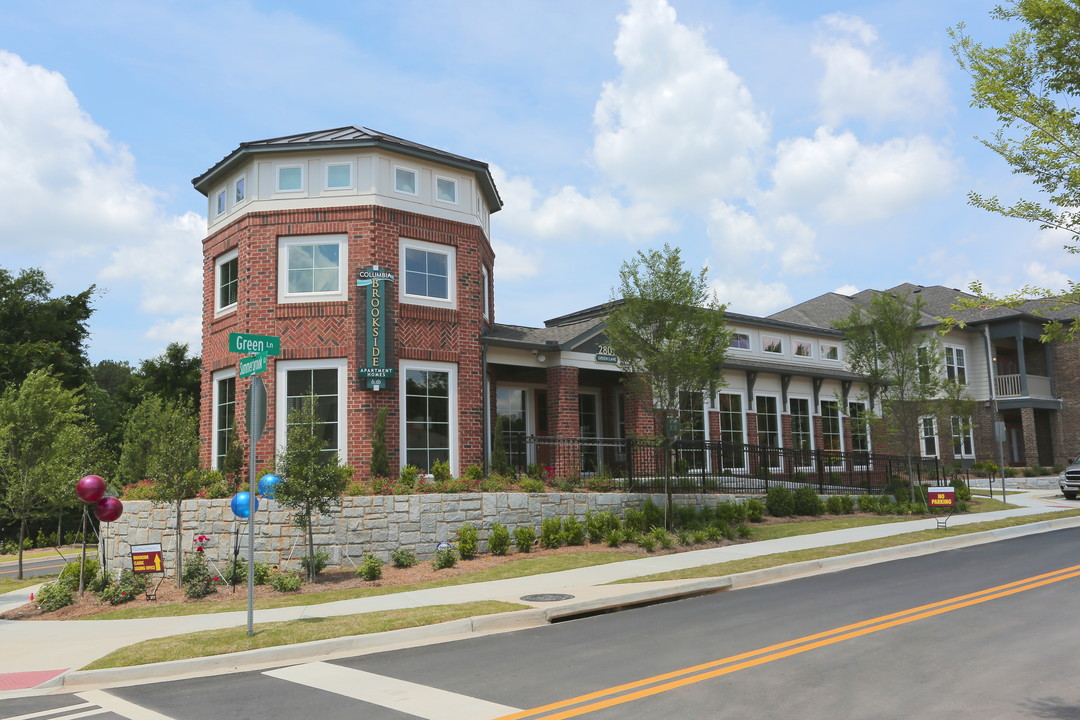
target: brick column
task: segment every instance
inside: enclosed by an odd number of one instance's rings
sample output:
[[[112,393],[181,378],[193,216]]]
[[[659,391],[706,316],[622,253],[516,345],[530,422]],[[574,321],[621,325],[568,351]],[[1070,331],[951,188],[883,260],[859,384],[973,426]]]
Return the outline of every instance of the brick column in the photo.
[[[556,438],[577,438],[580,434],[579,398],[579,370],[573,367],[557,366],[547,369],[547,393],[549,434]],[[564,476],[580,473],[580,446],[572,441],[556,446],[554,470],[557,475]]]
[[[1025,461],[1028,466],[1038,464],[1039,457],[1036,433],[1036,429],[1034,413],[1034,408],[1026,407],[1021,409],[1023,441],[1024,445]]]

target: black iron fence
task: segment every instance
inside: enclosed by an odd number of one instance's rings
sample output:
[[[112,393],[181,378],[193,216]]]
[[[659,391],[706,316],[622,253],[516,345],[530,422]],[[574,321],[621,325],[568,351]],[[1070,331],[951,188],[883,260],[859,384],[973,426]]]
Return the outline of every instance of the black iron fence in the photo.
[[[881,493],[894,483],[930,484],[947,481],[936,459],[909,461],[901,456],[871,453],[779,448],[745,444],[676,441],[669,446],[655,439],[603,438],[594,437],[560,438],[517,435],[505,438],[502,456],[511,470],[518,472],[542,472],[557,482],[560,478],[581,477],[590,487],[637,492],[690,492],[748,494],[765,493],[771,486],[782,485],[793,489],[803,485],[813,486],[820,494]]]

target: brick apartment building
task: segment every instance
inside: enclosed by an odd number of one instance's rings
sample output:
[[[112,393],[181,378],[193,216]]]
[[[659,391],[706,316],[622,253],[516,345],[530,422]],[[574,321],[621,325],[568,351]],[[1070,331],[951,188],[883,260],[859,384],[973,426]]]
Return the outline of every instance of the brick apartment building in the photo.
[[[655,419],[641,400],[624,392],[620,367],[604,345],[602,305],[551,320],[542,329],[496,323],[492,283],[496,266],[490,243],[490,217],[503,206],[486,164],[357,126],[244,143],[192,182],[208,200],[209,233],[204,241],[203,365],[201,435],[204,465],[219,466],[234,428],[245,443],[243,399],[251,378],[237,376],[238,353],[229,352],[230,332],[281,337],[281,349],[261,375],[267,389],[269,418],[256,452],[261,465],[284,443],[288,411],[310,393],[317,397],[321,431],[333,451],[364,474],[368,471],[375,414],[387,409],[390,463],[430,469],[435,460],[448,460],[455,474],[488,459],[494,419],[502,415],[506,437],[619,438],[657,433]],[[843,336],[830,325],[865,297],[827,294],[767,318],[727,313],[734,336],[725,367],[726,386],[712,397],[685,395],[683,413],[686,439],[834,451],[868,451],[874,443],[859,415],[872,408],[861,380],[844,368]],[[951,372],[965,372],[981,410],[970,435],[928,424],[923,440],[926,453],[949,461],[993,458],[992,401],[1010,439],[1010,464],[1057,461],[1080,449],[1075,404],[1061,397],[1079,398],[1077,344],[1043,347],[1033,340],[1041,321],[1028,314],[1006,311],[992,318],[976,318],[951,341]],[[593,472],[606,460],[585,445],[559,470]],[[515,465],[547,462],[542,444],[512,444]],[[909,287],[937,300],[957,291]],[[988,331],[993,351],[979,344]]]

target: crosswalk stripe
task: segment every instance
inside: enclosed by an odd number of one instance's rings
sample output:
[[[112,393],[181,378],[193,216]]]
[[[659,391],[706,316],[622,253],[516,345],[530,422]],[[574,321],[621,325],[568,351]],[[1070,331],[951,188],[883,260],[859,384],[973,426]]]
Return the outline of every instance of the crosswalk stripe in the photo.
[[[316,662],[263,672],[265,675],[330,692],[413,715],[428,720],[486,720],[521,711],[512,707],[415,683],[323,662]]]
[[[105,710],[115,713],[131,720],[174,720],[174,719],[117,697],[101,690],[92,690],[84,692],[77,693],[76,696],[100,706]]]
[[[32,720],[36,718],[47,716],[57,716],[57,720],[63,719],[68,720],[73,717],[82,717],[85,713],[80,713],[76,715],[69,715],[63,714],[88,709],[94,707],[94,703],[85,702],[81,704],[62,707],[6,718],[6,720]],[[99,710],[92,712],[100,712]]]

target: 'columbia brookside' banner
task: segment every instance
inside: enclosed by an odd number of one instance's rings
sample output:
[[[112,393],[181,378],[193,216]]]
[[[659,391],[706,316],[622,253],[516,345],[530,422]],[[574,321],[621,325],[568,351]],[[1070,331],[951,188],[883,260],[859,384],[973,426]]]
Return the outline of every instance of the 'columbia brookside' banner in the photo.
[[[364,327],[365,346],[361,355],[362,366],[358,368],[358,377],[367,379],[367,389],[378,390],[386,387],[388,380],[394,376],[393,360],[388,349],[392,347],[390,308],[392,304],[391,284],[394,280],[393,272],[374,266],[357,269],[356,281],[359,323]]]

